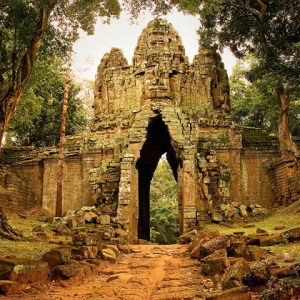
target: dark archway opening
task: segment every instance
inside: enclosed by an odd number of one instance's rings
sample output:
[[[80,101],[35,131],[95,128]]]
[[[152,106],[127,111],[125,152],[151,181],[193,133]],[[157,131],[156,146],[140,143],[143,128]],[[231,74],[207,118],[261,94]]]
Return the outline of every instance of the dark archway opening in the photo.
[[[136,166],[138,170],[138,182],[139,204],[138,231],[138,239],[150,240],[150,186],[153,175],[161,156],[166,153],[166,156],[171,168],[176,181],[177,181],[177,171],[179,164],[179,159],[177,159],[175,151],[171,143],[171,139],[168,130],[161,117],[162,116],[156,116],[150,123],[148,127],[146,140],[140,152],[140,156]]]

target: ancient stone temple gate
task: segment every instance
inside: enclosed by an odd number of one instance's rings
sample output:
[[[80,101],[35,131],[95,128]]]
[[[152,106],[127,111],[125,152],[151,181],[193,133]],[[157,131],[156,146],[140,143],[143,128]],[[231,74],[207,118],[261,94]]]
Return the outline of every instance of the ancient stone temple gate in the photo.
[[[110,53],[104,55],[99,66],[95,85],[94,122],[92,131],[80,136],[69,137],[67,141],[64,193],[64,210],[79,208],[97,201],[99,206],[108,217],[108,222],[123,227],[136,237],[150,239],[149,196],[151,180],[161,155],[165,154],[178,184],[178,196],[180,229],[181,233],[200,222],[207,220],[212,212],[219,209],[222,203],[229,203],[233,201],[246,204],[257,203],[268,205],[272,204],[272,193],[265,165],[269,159],[278,153],[277,142],[271,139],[261,130],[234,126],[231,121],[228,78],[220,56],[214,51],[200,48],[191,65],[188,61],[180,37],[170,24],[163,20],[159,19],[150,22],[139,38],[135,51],[132,65],[129,65],[121,50],[113,48]],[[36,194],[44,208],[54,212],[56,188],[55,181],[57,157],[55,150],[35,150],[39,154],[32,154],[26,148],[16,150],[6,149],[3,157]]]
[[[198,180],[196,172],[196,156],[201,124],[212,130],[204,130],[202,136],[213,133],[226,135],[230,124],[229,109],[229,89],[227,75],[218,55],[202,49],[196,57],[193,64],[189,65],[180,38],[173,28],[167,22],[160,20],[153,20],[143,32],[138,41],[133,60],[133,65],[129,66],[121,51],[113,48],[110,53],[105,55],[98,69],[95,91],[95,130],[101,131],[103,127],[103,119],[109,119],[108,125],[110,129],[114,128],[114,135],[128,136],[126,149],[121,158],[117,216],[118,221],[123,223],[133,234],[146,239],[150,239],[150,224],[149,201],[150,183],[160,157],[166,153],[175,178],[178,182],[178,188],[179,216],[181,231],[191,223],[196,223],[196,199],[202,199],[203,205],[208,204],[208,193],[204,190],[201,198],[198,187]],[[101,200],[101,188],[99,194]]]

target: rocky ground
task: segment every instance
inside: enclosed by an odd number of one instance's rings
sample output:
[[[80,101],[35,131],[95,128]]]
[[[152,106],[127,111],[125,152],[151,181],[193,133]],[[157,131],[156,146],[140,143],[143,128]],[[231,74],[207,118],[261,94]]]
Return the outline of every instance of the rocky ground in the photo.
[[[62,299],[66,300],[77,299],[138,299],[206,299],[202,296],[207,292],[211,292],[215,290],[213,282],[209,279],[201,275],[199,271],[200,265],[198,261],[190,259],[186,252],[188,246],[178,245],[165,246],[149,245],[139,245],[137,246],[131,246],[131,254],[124,254],[118,263],[97,269],[98,275],[89,278],[81,282],[76,282],[55,285],[51,285],[45,293],[39,293],[35,295],[26,295],[26,292],[18,296],[8,296],[4,299]]]
[[[241,300],[253,299],[268,300],[298,299],[300,292],[300,232],[299,223],[300,211],[294,203],[293,207],[278,209],[261,219],[248,219],[246,223],[228,223],[221,221],[190,232],[179,239],[180,244],[167,246],[150,244],[130,245],[123,230],[103,227],[91,213],[89,207],[79,213],[74,226],[74,215],[63,222],[50,220],[42,211],[33,211],[22,214],[7,212],[8,230],[16,230],[17,235],[15,239],[0,238],[0,299],[148,299],[178,299]],[[86,223],[75,224],[83,218]],[[105,228],[109,231],[102,233]]]

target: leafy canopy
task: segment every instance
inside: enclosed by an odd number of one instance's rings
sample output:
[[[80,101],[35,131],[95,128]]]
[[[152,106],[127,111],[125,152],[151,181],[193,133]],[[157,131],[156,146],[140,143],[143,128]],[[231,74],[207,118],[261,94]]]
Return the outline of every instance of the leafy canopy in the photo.
[[[273,77],[273,83],[276,84],[276,89],[282,89],[283,85],[288,83],[290,92],[300,84],[300,37],[299,33],[300,29],[300,2],[292,0],[280,1],[282,0],[259,0],[253,1],[241,0],[214,0],[212,1],[201,1],[200,6],[201,27],[199,33],[203,43],[206,45],[216,44],[221,50],[225,45],[229,47],[237,57],[243,57],[248,54],[253,54],[259,62],[255,67],[253,74],[256,78],[266,76]]]
[[[259,127],[271,133],[276,133],[279,113],[279,106],[277,96],[274,92],[278,84],[272,76],[255,76],[255,70],[258,63],[254,56],[247,56],[243,59],[239,60],[234,69],[230,79],[231,95],[231,103],[232,115],[235,122],[241,125],[253,127]],[[291,101],[289,111],[290,127],[292,135],[296,136],[300,136],[300,87],[290,91],[289,97]]]
[[[65,83],[65,72],[62,61],[59,58],[54,57],[42,61],[38,60],[30,83],[21,99],[16,111],[15,115],[11,121],[8,132],[16,138],[16,145],[22,145],[47,146],[58,145],[60,133],[61,110],[63,99]],[[79,133],[86,128],[87,122],[87,111],[83,105],[82,100],[79,96],[79,90],[73,82],[70,89],[67,121],[66,134],[75,134]]]

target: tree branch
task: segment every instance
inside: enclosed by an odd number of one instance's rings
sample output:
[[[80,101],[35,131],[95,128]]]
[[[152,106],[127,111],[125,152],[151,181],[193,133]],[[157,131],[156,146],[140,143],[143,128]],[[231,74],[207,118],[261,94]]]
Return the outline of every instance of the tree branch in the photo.
[[[260,11],[258,13],[259,18],[262,19],[263,15],[264,15],[267,9],[267,5],[261,0],[256,0],[256,1],[260,7]]]

